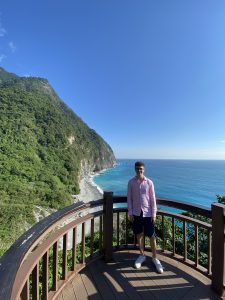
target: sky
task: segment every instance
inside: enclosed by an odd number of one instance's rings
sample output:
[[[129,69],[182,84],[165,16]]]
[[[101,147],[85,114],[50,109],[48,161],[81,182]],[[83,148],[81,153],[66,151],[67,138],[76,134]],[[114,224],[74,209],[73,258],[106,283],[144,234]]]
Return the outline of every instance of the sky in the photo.
[[[90,127],[97,131],[112,148],[117,158],[210,159],[225,159],[225,1],[198,0],[67,0],[0,0],[0,66],[9,71],[21,76],[36,76],[46,78],[59,96]]]

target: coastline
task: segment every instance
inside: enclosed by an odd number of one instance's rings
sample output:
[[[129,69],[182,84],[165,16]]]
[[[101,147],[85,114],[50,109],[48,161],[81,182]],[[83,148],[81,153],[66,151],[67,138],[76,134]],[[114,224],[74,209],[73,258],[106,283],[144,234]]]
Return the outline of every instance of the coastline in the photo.
[[[78,194],[73,195],[74,204],[80,201],[87,203],[93,200],[98,200],[103,198],[103,192],[93,181],[93,176],[95,175],[86,175],[80,180],[79,185],[80,189],[80,193]],[[88,213],[88,209],[80,213],[76,216],[74,216],[70,218],[63,222],[63,226],[69,223],[76,218],[79,217],[83,216]],[[72,232],[68,232],[68,249],[72,249]],[[81,227],[78,227],[77,236],[77,242],[80,243],[82,238],[82,231]],[[90,232],[90,221],[88,221],[89,226],[88,227],[86,233],[89,234]],[[63,242],[62,238],[59,243],[59,247],[62,248]]]
[[[74,197],[74,202],[82,201],[85,203],[87,203],[93,200],[98,200],[103,198],[103,192],[100,188],[100,187],[96,185],[93,181],[93,176],[89,175],[82,178],[79,184],[80,188],[80,193],[76,195],[72,196]]]
[[[80,191],[80,193],[75,195],[73,195],[74,201],[74,203],[81,201],[85,203],[87,203],[93,200],[98,200],[103,198],[103,191],[95,182],[94,184],[93,177],[96,176],[97,176],[112,168],[114,168],[117,164],[116,162],[112,167],[104,169],[98,172],[87,175],[83,177],[82,178],[79,183]]]

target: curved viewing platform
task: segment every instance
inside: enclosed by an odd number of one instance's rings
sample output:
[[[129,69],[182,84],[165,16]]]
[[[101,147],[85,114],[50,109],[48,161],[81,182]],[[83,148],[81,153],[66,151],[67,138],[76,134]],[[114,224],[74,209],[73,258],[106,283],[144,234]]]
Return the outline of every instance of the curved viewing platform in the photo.
[[[158,251],[164,270],[164,274],[157,274],[151,261],[151,253],[147,238],[145,245],[148,259],[141,269],[135,270],[132,265],[138,254],[138,249],[127,216],[127,209],[118,205],[127,202],[126,196],[114,196],[112,192],[105,192],[103,199],[87,203],[79,202],[64,208],[47,217],[32,227],[13,244],[0,260],[0,299],[4,300],[31,299],[58,299],[62,300],[77,299],[221,299],[224,294],[225,271],[224,257],[225,253],[224,242],[224,234],[225,206],[218,203],[213,203],[211,209],[179,201],[157,198],[158,208],[162,205],[171,207],[188,212],[184,214],[171,212],[159,209],[156,226]]]

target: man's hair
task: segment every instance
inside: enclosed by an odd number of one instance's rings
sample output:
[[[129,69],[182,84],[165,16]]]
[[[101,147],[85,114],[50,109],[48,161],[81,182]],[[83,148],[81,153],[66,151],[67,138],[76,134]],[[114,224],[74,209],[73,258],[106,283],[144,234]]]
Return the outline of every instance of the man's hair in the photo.
[[[143,162],[139,161],[135,162],[135,168],[138,167],[142,167],[143,166],[144,168],[145,164]]]

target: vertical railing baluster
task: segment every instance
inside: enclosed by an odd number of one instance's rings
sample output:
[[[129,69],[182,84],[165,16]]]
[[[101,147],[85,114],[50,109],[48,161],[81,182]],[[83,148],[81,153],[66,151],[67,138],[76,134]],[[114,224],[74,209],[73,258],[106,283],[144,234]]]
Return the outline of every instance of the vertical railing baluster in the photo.
[[[74,271],[76,266],[76,262],[77,250],[77,244],[76,246],[77,240],[77,227],[76,227],[74,228],[73,229],[73,235],[72,250],[72,271]]]
[[[104,217],[100,216],[99,229],[99,248],[100,252],[102,252],[103,246],[103,218]]]
[[[211,205],[212,209],[212,285],[213,289],[221,296],[225,295],[224,281],[225,283],[225,238],[224,234],[225,230],[225,205],[221,203],[214,203]]]
[[[186,221],[183,221],[183,239],[184,255],[184,260],[186,263],[187,259],[187,236],[186,225]]]
[[[84,264],[85,262],[85,227],[86,223],[84,223],[86,222],[82,223],[82,248],[81,259],[81,263]]]
[[[42,299],[48,300],[48,264],[49,258],[48,251],[44,254],[43,258],[43,262],[42,275]]]
[[[117,246],[118,248],[120,244],[119,237],[119,229],[120,225],[119,227],[120,224],[119,223],[120,219],[119,221],[120,217],[120,215],[118,211],[117,214]]]
[[[208,274],[211,275],[212,271],[212,234],[211,230],[208,230]]]
[[[28,279],[25,284],[21,293],[21,300],[29,300],[30,296],[30,292],[29,279]]]
[[[95,218],[91,219],[91,232],[90,247],[90,255],[93,256],[94,250],[94,219]]]
[[[164,224],[164,216],[162,213],[162,250],[164,253],[165,249],[165,239]]]
[[[67,276],[68,269],[67,264],[67,258],[68,242],[68,233],[67,233],[63,235],[63,255],[62,270],[62,279],[65,280],[66,280]]]
[[[32,299],[38,300],[39,298],[39,264],[37,264],[34,268],[32,272]]]
[[[195,264],[196,268],[198,266],[199,258],[199,245],[198,230],[198,225],[195,225]]]
[[[175,226],[174,217],[172,217],[172,238],[173,252],[173,256],[175,256],[175,251],[176,253],[175,248]]]
[[[53,282],[53,291],[57,291],[58,287],[58,241],[56,241],[53,246],[53,266],[52,270]]]
[[[104,203],[103,207],[104,215],[103,236],[104,252],[105,261],[109,261],[112,259],[113,251],[113,192],[109,191],[108,192],[104,192]]]
[[[125,246],[129,245],[128,244],[128,229],[127,231],[128,223],[128,214],[129,213],[125,212]]]

